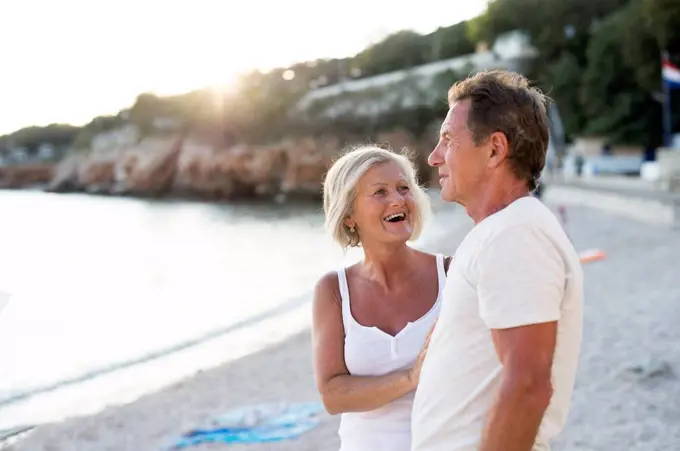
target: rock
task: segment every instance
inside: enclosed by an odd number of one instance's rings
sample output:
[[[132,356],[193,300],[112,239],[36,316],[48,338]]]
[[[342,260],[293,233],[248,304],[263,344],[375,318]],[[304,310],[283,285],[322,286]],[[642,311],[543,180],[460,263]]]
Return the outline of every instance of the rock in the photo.
[[[282,202],[291,197],[319,198],[322,190],[322,181],[334,158],[347,147],[338,137],[329,137],[290,139],[276,144],[264,145],[251,145],[243,144],[227,147],[219,147],[194,137],[173,136],[162,138],[146,138],[137,143],[119,143],[87,153],[73,153],[53,167],[47,166],[40,168],[25,166],[0,173],[0,184],[19,187],[38,182],[49,183],[48,190],[56,192],[81,191],[92,193],[125,194],[144,196],[171,193],[214,199],[264,198]],[[429,148],[423,151],[417,139],[406,132],[396,130],[378,136],[378,145],[398,150],[406,147],[416,158],[416,165],[424,169]],[[424,182],[430,178],[423,175]]]
[[[222,163],[222,156],[220,152],[216,152],[213,146],[191,142],[185,142],[177,161],[175,174],[173,182],[173,189],[182,194],[193,194],[201,197],[216,198],[231,198],[234,193],[234,182],[231,177],[227,177],[227,170]]]
[[[82,190],[83,188],[79,181],[78,174],[80,165],[85,158],[86,157],[79,153],[74,153],[61,160],[54,168],[53,174],[46,191],[53,192],[69,192]]]
[[[177,191],[206,197],[228,199],[255,197],[274,197],[280,190],[282,177],[287,161],[285,149],[279,146],[263,146],[241,145],[218,149],[207,145],[191,144],[185,146],[179,158],[174,185]]]
[[[38,185],[48,184],[52,178],[53,170],[53,165],[49,164],[31,164],[15,166],[6,166],[0,167],[0,188],[20,188]]]
[[[289,162],[285,148],[276,145],[272,146],[236,146],[224,152],[226,166],[238,189],[239,195],[244,196],[272,197],[280,191],[283,175]]]
[[[285,142],[287,163],[280,187],[281,192],[287,195],[321,197],[323,179],[334,158],[341,149],[340,143],[335,139],[316,140],[309,138],[301,140]]]
[[[157,195],[169,191],[172,185],[177,165],[177,160],[182,150],[183,140],[180,136],[167,139],[148,139],[126,150],[116,162],[114,169],[114,177],[115,183],[114,192],[124,194]]]
[[[83,188],[86,192],[94,194],[105,193],[110,193],[114,187],[115,181],[115,168],[121,152],[117,151],[111,151],[111,152],[92,154],[80,162],[77,167],[77,185]]]

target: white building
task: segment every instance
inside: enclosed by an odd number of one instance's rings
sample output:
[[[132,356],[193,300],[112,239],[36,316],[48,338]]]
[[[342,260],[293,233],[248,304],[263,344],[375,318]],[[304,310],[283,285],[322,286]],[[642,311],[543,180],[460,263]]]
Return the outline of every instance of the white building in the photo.
[[[136,126],[129,124],[117,129],[97,134],[92,140],[91,147],[94,153],[106,152],[112,150],[118,149],[136,144],[139,139],[139,132]]]

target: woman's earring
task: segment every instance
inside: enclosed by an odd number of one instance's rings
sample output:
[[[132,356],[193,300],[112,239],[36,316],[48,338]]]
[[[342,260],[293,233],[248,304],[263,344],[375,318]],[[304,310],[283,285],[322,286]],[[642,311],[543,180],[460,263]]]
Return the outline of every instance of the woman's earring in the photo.
[[[349,229],[350,233],[354,233],[355,232],[355,228],[353,225],[349,227]]]

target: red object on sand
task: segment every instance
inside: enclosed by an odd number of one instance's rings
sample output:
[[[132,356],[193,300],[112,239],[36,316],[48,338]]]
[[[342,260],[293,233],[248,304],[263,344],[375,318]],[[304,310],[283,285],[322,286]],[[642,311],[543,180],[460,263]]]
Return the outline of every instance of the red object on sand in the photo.
[[[587,263],[595,261],[603,260],[607,255],[602,251],[597,249],[592,249],[584,251],[579,253],[580,263]]]

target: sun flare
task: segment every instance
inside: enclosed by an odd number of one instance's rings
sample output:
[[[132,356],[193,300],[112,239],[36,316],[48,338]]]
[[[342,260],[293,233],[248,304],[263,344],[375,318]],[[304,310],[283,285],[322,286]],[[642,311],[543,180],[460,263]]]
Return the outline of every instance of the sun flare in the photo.
[[[87,0],[19,0],[0,3],[0,15],[4,20],[0,32],[0,42],[12,43],[3,48],[3,59],[9,69],[3,71],[0,87],[1,108],[0,135],[34,123],[44,125],[54,122],[84,124],[98,115],[113,114],[131,105],[139,94],[147,92],[163,95],[173,95],[211,86],[219,92],[232,90],[240,74],[253,69],[265,70],[301,61],[356,54],[381,35],[408,28],[424,32],[474,15],[483,9],[486,0],[474,0],[450,17],[434,13],[450,4],[444,0],[421,0],[418,8],[398,8],[384,0],[346,0],[330,21],[312,0],[291,0],[287,2],[257,0],[236,6],[223,0],[201,0],[169,2],[158,0],[119,0],[109,8]],[[284,72],[284,78],[294,78],[293,72]]]

